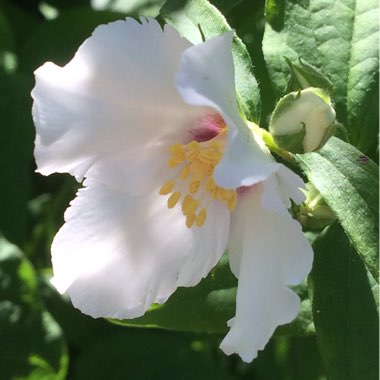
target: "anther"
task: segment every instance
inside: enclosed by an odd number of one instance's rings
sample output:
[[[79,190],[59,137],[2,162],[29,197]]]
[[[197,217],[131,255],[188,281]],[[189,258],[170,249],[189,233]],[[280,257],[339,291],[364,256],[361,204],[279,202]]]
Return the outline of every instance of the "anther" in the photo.
[[[159,193],[161,195],[166,195],[172,192],[175,184],[173,180],[169,180],[160,188]]]
[[[189,176],[190,172],[190,168],[187,164],[182,170],[179,176],[179,179],[184,180]]]
[[[190,183],[188,188],[190,193],[196,193],[199,189],[200,185],[200,181],[194,181]]]
[[[187,211],[193,200],[192,196],[188,194],[187,194],[184,199],[182,203],[182,211],[184,214],[185,216],[187,213]]]
[[[181,196],[181,193],[179,192],[175,192],[168,198],[167,203],[169,209],[173,208],[178,202]]]
[[[196,226],[200,227],[203,226],[204,223],[207,216],[207,210],[204,208],[202,208],[202,209],[199,213],[196,218]]]
[[[196,212],[196,211],[199,206],[199,201],[195,199],[193,199],[193,200],[187,209],[187,214],[190,215]]]
[[[190,228],[194,225],[194,223],[196,220],[196,215],[194,214],[190,214],[192,215],[187,215],[186,220],[186,225],[189,229]]]
[[[184,146],[182,144],[178,143],[174,144],[169,147],[169,152],[173,154],[173,155],[180,154],[184,154],[185,152]]]

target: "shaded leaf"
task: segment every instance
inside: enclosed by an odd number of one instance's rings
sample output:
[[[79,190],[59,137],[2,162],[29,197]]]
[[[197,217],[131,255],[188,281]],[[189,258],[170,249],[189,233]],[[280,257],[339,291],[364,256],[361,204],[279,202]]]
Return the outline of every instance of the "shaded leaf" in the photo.
[[[128,329],[124,328],[113,334],[104,336],[88,345],[81,353],[76,362],[73,369],[73,375],[75,379],[89,379],[93,380],[116,379],[164,379],[199,380],[206,379],[225,380],[234,378],[218,364],[209,340],[200,335],[171,333],[167,331],[157,331],[137,329]]]
[[[378,279],[378,250],[379,246],[378,231],[379,226],[378,193],[379,186],[378,179],[378,166],[354,147],[336,138],[331,138],[328,142],[320,151],[296,156],[297,160],[309,179],[320,192],[326,202],[336,215],[356,249],[375,279]]]
[[[13,74],[0,76],[0,113],[2,117],[2,124],[0,130],[0,171],[2,176],[0,184],[0,229],[8,240],[20,244],[25,240],[27,231],[27,203],[30,187],[30,172],[33,162],[32,154],[34,134],[31,113],[31,99],[29,94],[32,87],[32,81],[30,77]]]
[[[0,7],[0,53],[1,53],[5,50],[13,50],[14,46],[14,39],[10,24],[6,16],[6,15]]]
[[[56,19],[43,22],[36,29],[25,44],[20,56],[20,69],[28,71],[33,71],[46,61],[53,61],[58,65],[64,65],[73,57],[75,52],[84,40],[89,37],[93,31],[98,25],[125,18],[124,14],[112,12],[95,12],[90,9],[75,9],[61,12]],[[41,41],[45,42],[42,45]]]
[[[1,378],[5,380],[12,379],[24,379],[59,380],[65,378],[68,362],[65,343],[60,328],[47,311],[45,311],[38,294],[37,279],[32,266],[29,262],[17,248],[2,238],[0,244],[0,334],[1,338],[0,355]]]
[[[159,305],[153,305],[151,309],[147,311],[145,315],[135,319],[119,321],[117,320],[111,320],[115,323],[130,326],[138,326],[162,328],[180,331],[205,332],[210,333],[226,333],[228,330],[227,321],[233,317],[235,313],[235,306],[237,286],[237,281],[230,271],[227,256],[224,256],[218,265],[211,273],[208,277],[203,280],[196,287],[186,288],[179,288],[169,299],[165,304]],[[302,300],[302,308],[296,320],[290,324],[279,327],[276,331],[276,335],[307,335],[314,334],[310,304],[305,287],[301,286],[296,289]]]
[[[328,228],[314,244],[315,258],[313,268],[309,278],[314,320],[319,348],[324,361],[328,379],[333,380],[375,380],[379,378],[378,367],[379,347],[378,349],[379,322],[376,304],[378,297],[378,285],[364,266],[362,261],[353,248],[342,229],[337,223]]]

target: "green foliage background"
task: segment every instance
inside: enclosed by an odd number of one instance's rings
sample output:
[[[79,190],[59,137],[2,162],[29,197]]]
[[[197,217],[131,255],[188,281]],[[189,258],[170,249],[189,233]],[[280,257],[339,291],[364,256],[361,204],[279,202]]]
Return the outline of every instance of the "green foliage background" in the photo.
[[[373,380],[378,378],[378,107],[378,3],[374,0],[256,0],[172,0],[166,1],[128,0],[65,0],[31,1],[0,0],[0,365],[0,379],[225,379],[290,380]],[[50,243],[63,221],[63,213],[79,186],[71,177],[63,175],[41,176],[34,173],[33,144],[34,136],[30,92],[34,85],[33,70],[48,60],[64,66],[97,25],[130,16],[138,17],[143,15],[157,17],[172,24],[192,42],[200,42],[199,23],[205,37],[209,38],[233,27],[240,39],[235,38],[233,50],[236,68],[236,83],[239,99],[246,117],[265,128],[276,101],[285,93],[290,74],[285,57],[296,63],[300,57],[319,68],[332,82],[338,121],[347,128],[346,142],[333,137],[320,152],[295,157],[301,170],[321,193],[339,220],[323,230],[306,232],[314,244],[315,262],[307,283],[296,289],[302,300],[302,311],[294,323],[279,328],[265,349],[252,364],[245,364],[237,357],[226,357],[217,347],[227,330],[226,321],[234,315],[236,284],[225,257],[211,274],[195,288],[179,289],[165,305],[151,309],[145,316],[135,320],[113,323],[84,316],[51,287]]]

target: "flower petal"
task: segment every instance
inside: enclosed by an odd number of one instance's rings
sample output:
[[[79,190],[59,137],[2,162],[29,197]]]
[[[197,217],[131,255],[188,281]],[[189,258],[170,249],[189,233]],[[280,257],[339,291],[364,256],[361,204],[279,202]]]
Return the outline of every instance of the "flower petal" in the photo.
[[[84,182],[88,187],[81,189],[65,215],[66,222],[56,236],[52,246],[52,256],[54,275],[52,282],[61,293],[67,291],[74,305],[85,313],[95,317],[132,318],[142,315],[153,302],[163,303],[175,290],[178,286],[192,286],[198,283],[218,261],[226,248],[229,226],[229,213],[225,206],[216,201],[208,206],[208,216],[202,228],[194,227],[188,230],[180,207],[168,210],[165,197],[158,195],[158,191],[147,196],[130,196],[110,189],[103,185],[88,180]]]
[[[281,163],[277,172],[262,183],[263,187],[262,200],[262,206],[273,211],[288,217],[289,213],[288,210],[291,206],[290,198],[297,204],[302,203],[306,198],[304,194],[300,189],[304,189],[305,185],[302,179],[296,174]]]
[[[214,178],[217,184],[222,187],[230,189],[245,186],[251,186],[265,180],[278,169],[279,164],[274,161],[273,158],[266,154],[262,151],[253,134],[250,130],[243,131],[235,129],[229,132],[227,149],[218,165],[215,169]]]
[[[229,321],[230,330],[222,342],[221,347],[227,354],[238,353],[244,361],[249,362],[257,356],[258,351],[264,348],[277,326],[291,322],[296,316],[299,310],[300,302],[298,296],[287,286],[299,284],[307,275],[311,269],[312,259],[312,250],[302,231],[300,224],[291,218],[290,214],[278,213],[262,206],[262,197],[263,185],[257,185],[240,199],[237,208],[232,216],[229,252],[232,269],[239,279],[238,287],[236,313],[235,317]],[[273,195],[281,193],[278,189],[271,191]],[[270,186],[278,186],[274,180]]]
[[[35,153],[39,173],[46,175],[56,172],[68,172],[80,179],[84,177],[91,177],[116,188],[134,187],[142,180],[141,191],[146,187],[145,183],[157,170],[156,164],[161,165],[157,158],[162,157],[168,145],[188,139],[187,131],[191,129],[194,119],[206,112],[202,109],[194,109],[183,102],[174,84],[181,54],[192,44],[180,37],[173,27],[166,26],[164,32],[156,20],[141,18],[141,24],[134,20],[119,21],[98,27],[90,38],[83,43],[72,60],[63,68],[47,62],[35,72],[36,84],[32,94],[34,99],[33,115],[37,131]],[[133,158],[133,166],[128,164]],[[147,159],[152,165],[146,165]]]
[[[236,100],[234,64],[231,51],[232,47],[233,30],[222,35],[211,39],[201,44],[188,48],[182,56],[177,76],[177,87],[185,102],[192,105],[211,107],[222,116],[228,127],[228,147],[222,159],[215,170],[214,177],[219,186],[226,188],[236,188],[240,186],[250,186],[265,179],[277,169],[277,164],[262,151],[251,131],[240,116]]]

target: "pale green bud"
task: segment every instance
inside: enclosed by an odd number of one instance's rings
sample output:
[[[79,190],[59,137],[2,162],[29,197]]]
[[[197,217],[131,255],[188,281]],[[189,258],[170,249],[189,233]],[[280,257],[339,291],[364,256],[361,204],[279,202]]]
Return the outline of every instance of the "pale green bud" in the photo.
[[[276,143],[280,148],[293,153],[304,153],[314,151],[322,147],[333,133],[335,124],[335,111],[331,104],[331,100],[327,92],[319,88],[310,88],[290,93],[280,99],[272,115],[270,123],[269,129]]]

